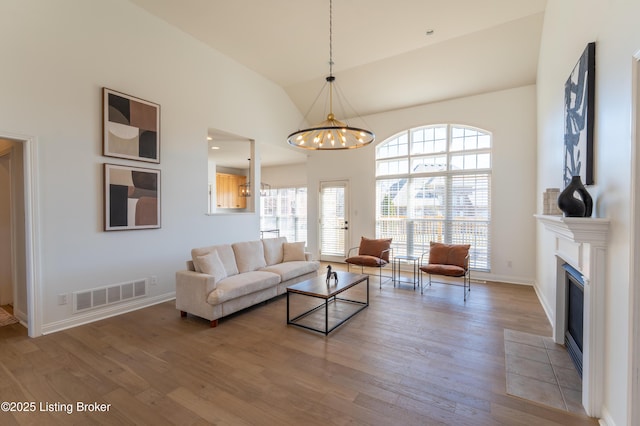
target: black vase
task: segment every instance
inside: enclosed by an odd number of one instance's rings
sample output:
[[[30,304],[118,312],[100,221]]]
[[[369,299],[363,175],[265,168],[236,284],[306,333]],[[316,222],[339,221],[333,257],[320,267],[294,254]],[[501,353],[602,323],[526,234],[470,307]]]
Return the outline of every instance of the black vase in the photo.
[[[558,207],[562,210],[566,217],[591,217],[593,208],[593,201],[590,195],[582,183],[579,175],[577,176],[573,176],[572,179],[565,189],[561,192],[558,198]]]

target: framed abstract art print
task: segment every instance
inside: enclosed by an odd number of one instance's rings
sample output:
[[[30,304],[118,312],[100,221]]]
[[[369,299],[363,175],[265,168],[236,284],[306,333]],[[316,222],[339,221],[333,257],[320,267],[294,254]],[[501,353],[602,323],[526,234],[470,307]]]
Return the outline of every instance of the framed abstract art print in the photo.
[[[108,156],[155,163],[160,163],[160,105],[103,87],[103,155]]]
[[[104,231],[146,229],[160,228],[160,170],[111,164],[104,164]]]

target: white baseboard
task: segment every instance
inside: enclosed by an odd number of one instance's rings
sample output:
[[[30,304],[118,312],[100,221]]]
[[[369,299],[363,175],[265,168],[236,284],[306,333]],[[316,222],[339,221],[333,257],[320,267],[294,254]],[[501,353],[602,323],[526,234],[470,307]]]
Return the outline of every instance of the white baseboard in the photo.
[[[126,303],[110,306],[90,312],[75,315],[69,318],[51,323],[43,324],[42,329],[42,334],[44,335],[90,323],[144,308],[157,304],[166,302],[175,299],[175,292],[147,298],[139,299]]]
[[[611,417],[610,413],[605,406],[602,409],[602,416],[603,417],[598,420],[600,426],[616,426],[616,424],[612,418]]]
[[[475,280],[480,280],[497,282],[504,283],[533,286],[535,280],[525,278],[512,276],[491,274],[492,273],[479,272],[471,271],[471,275],[472,283],[474,279]]]
[[[538,299],[546,315],[549,322],[552,326],[553,327],[554,322],[553,317],[554,319],[554,311],[551,307],[546,299],[544,298],[542,293],[538,290],[538,286],[534,284],[534,289],[536,293]]]
[[[28,317],[26,313],[15,306],[13,308],[13,316],[17,318],[20,322],[23,325],[28,323]]]

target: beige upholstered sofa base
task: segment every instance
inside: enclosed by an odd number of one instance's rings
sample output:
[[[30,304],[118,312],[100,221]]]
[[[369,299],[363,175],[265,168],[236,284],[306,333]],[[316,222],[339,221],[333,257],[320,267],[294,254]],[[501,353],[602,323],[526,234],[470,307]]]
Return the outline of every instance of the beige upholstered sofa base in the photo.
[[[306,261],[297,261],[283,262],[282,246],[287,240],[283,237],[265,242],[262,248],[263,242],[256,241],[231,245],[223,245],[194,249],[191,254],[215,250],[221,255],[226,270],[234,270],[235,274],[217,284],[214,276],[195,271],[193,261],[187,261],[187,269],[176,272],[176,307],[184,317],[188,313],[211,321],[211,326],[216,327],[218,319],[229,315],[285,293],[288,286],[317,276],[320,262],[310,260],[310,254],[305,254]],[[251,248],[250,258],[237,259],[234,250],[240,253],[243,248]],[[259,269],[237,268],[236,263],[240,264],[244,261],[259,265]],[[251,291],[252,286],[256,291]]]
[[[216,327],[218,319],[234,313],[286,293],[286,288],[292,285],[318,276],[317,272],[312,272],[280,283],[275,287],[270,288],[233,299],[218,305],[212,305],[206,302],[206,296],[201,299],[202,303],[185,303],[183,298],[180,304],[176,298],[176,308],[180,310],[183,317],[188,313],[210,320],[212,327]],[[188,294],[189,292],[183,290],[183,294]],[[192,271],[181,271],[184,272],[194,272]]]

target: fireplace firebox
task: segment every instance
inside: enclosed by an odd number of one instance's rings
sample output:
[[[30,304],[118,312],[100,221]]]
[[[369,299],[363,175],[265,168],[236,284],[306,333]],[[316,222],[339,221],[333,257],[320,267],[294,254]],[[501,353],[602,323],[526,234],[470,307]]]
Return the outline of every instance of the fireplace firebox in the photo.
[[[566,320],[565,343],[568,353],[580,375],[582,378],[583,366],[583,332],[584,310],[584,281],[582,275],[570,265],[565,263],[562,268],[565,270],[566,284],[566,301],[567,305],[566,314],[567,316]]]

